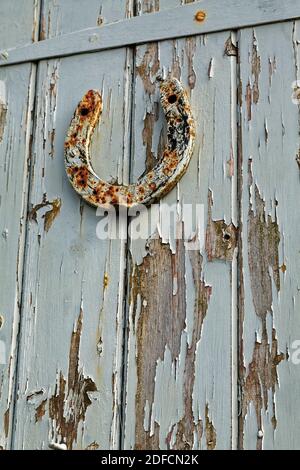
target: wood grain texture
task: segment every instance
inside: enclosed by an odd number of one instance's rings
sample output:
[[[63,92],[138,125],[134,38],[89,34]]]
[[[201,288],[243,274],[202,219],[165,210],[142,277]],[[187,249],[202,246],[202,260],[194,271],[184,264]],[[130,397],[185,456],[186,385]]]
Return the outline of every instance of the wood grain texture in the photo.
[[[232,198],[236,182],[235,163],[235,140],[232,130],[235,101],[235,58],[223,54],[230,32],[213,35],[149,44],[136,48],[134,99],[132,181],[146,168],[151,168],[160,157],[165,142],[164,123],[159,105],[158,87],[155,81],[158,74],[172,75],[180,78],[189,91],[192,108],[197,125],[196,134],[196,147],[188,170],[175,189],[161,201],[160,207],[152,208],[152,224],[145,236],[146,240],[131,240],[129,267],[127,374],[124,447],[142,449],[204,449],[229,448],[236,445],[232,424],[235,404],[232,400],[232,356],[236,354],[232,339],[232,322],[236,315],[234,294],[235,242],[232,238],[234,256],[218,256],[210,262],[204,241],[206,229],[216,222],[226,227],[236,223],[235,202]],[[204,217],[198,230],[203,231],[200,248],[193,236],[197,238],[197,224],[188,227],[181,218],[163,228],[166,204],[177,204],[177,213],[185,204],[202,204]],[[175,240],[170,230],[172,225],[185,231],[186,240]],[[148,13],[158,8],[158,2],[144,2],[140,7],[140,12]],[[150,211],[141,216],[141,226],[145,227]],[[217,242],[227,243],[220,229]],[[161,2],[166,9],[168,2]]]
[[[63,161],[63,144],[70,120],[78,102],[87,89],[99,89],[103,95],[104,105],[102,120],[94,135],[92,153],[94,167],[108,179],[116,177],[125,183],[128,177],[129,125],[130,102],[128,98],[131,85],[130,81],[131,55],[125,48],[111,53],[81,56],[80,61],[75,58],[40,62],[39,67],[36,106],[36,123],[33,147],[29,219],[23,301],[18,382],[18,398],[16,409],[14,449],[48,449],[63,444],[69,449],[102,448],[114,448],[119,446],[119,422],[121,359],[123,332],[123,321],[122,317],[125,240],[99,240],[95,233],[100,217],[75,194],[66,177]],[[119,12],[121,18],[127,4]],[[82,17],[82,10],[78,10],[78,15]]]
[[[296,159],[299,152],[299,107],[292,101],[293,83],[299,79],[299,23],[289,22],[275,25],[243,30],[239,37],[240,56],[239,60],[240,74],[239,100],[240,110],[240,175],[244,176],[240,188],[241,198],[242,236],[240,242],[241,262],[240,281],[240,383],[241,391],[240,446],[249,449],[299,449],[299,390],[300,367],[295,361],[299,355],[297,348],[300,335],[299,310],[299,275],[300,265],[298,236],[300,219],[297,203],[300,197],[299,171]]]
[[[7,59],[1,57],[0,88],[0,449],[105,449],[109,448],[142,449],[299,449],[300,371],[299,275],[300,267],[298,236],[300,225],[297,209],[300,175],[299,113],[300,87],[300,23],[292,21],[248,28],[249,24],[283,20],[298,15],[298,3],[258,0],[247,6],[240,0],[229,0],[220,15],[220,1],[164,0],[47,0],[41,1],[40,57],[91,50],[95,53],[40,61],[37,65],[2,65],[33,58],[34,48],[18,49],[38,39],[40,1],[28,0],[1,2],[0,15],[5,21],[0,32],[1,50],[17,47]],[[66,178],[63,160],[63,144],[70,119],[82,95],[90,88],[98,88],[104,97],[103,115],[92,141],[93,168],[108,181],[128,184],[156,165],[166,144],[166,129],[156,77],[170,75],[179,78],[187,88],[197,126],[195,151],[186,174],[161,203],[141,212],[140,217],[118,218],[123,236],[129,226],[131,239],[99,240],[96,235],[97,223],[104,219],[78,197]],[[200,8],[208,13],[202,31],[225,30],[203,35],[183,17],[173,25],[174,11],[194,12]],[[199,205],[197,216],[190,225],[185,204]],[[128,31],[122,21],[137,15],[131,25],[141,25]],[[147,42],[151,37],[168,38],[171,33],[180,37],[157,42]],[[237,32],[238,41],[228,28],[233,25],[246,28]],[[15,14],[17,2],[23,9],[22,23]],[[144,44],[130,49],[116,47],[136,42]],[[96,45],[103,34],[108,42]],[[168,223],[169,209],[175,215]],[[96,52],[103,47],[117,49]]]
[[[1,262],[0,283],[0,449],[10,448],[14,399],[15,371],[17,356],[17,344],[22,286],[22,278],[24,243],[26,224],[26,209],[28,186],[28,169],[30,158],[30,148],[35,79],[35,66],[29,64],[7,67],[3,67],[0,72],[0,258]],[[26,1],[1,2],[0,9],[1,24],[0,35],[0,42],[3,47],[10,47],[28,43],[36,38],[37,32],[38,2],[32,0]],[[24,7],[26,2],[26,6],[22,21],[15,14],[16,9]]]
[[[153,15],[147,15],[126,20],[86,29],[67,34],[61,37],[56,37],[30,46],[0,51],[0,64],[19,63],[26,61],[58,57],[92,51],[96,51],[149,42],[223,31],[276,22],[290,19],[299,18],[300,12],[298,4],[293,0],[285,0],[284,4],[281,0],[253,0],[250,5],[243,0],[226,0],[226,7],[222,8],[219,0],[205,0],[200,2],[181,2],[187,4],[176,8],[172,5],[162,3],[164,11],[159,12],[159,2],[146,2],[140,11],[151,11]],[[70,24],[68,13],[71,9],[69,0],[62,11],[66,13],[66,20]],[[73,30],[72,24],[69,29]],[[92,12],[96,11],[92,8]]]

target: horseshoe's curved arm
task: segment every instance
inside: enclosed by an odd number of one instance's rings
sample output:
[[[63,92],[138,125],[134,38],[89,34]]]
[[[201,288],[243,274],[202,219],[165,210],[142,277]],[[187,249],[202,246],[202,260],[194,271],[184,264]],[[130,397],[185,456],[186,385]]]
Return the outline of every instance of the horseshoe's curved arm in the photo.
[[[168,142],[162,158],[151,171],[140,177],[135,184],[125,185],[110,184],[99,177],[92,168],[89,150],[93,133],[102,111],[102,99],[100,93],[94,90],[88,91],[79,104],[70,125],[65,142],[65,164],[68,177],[74,189],[90,204],[97,207],[109,204],[129,206],[137,204],[144,204],[148,205],[158,200],[172,189],[185,172],[190,161],[193,149],[195,133],[195,127],[187,95],[180,82],[175,77],[161,82],[160,86],[161,102],[167,122],[167,134]]]

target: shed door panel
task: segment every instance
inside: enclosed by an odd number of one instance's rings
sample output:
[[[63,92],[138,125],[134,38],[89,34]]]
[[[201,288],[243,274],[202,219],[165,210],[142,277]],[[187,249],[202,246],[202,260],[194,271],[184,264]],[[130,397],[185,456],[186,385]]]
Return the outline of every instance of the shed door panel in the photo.
[[[33,88],[35,77],[35,65],[25,64],[0,69],[0,156],[1,160],[0,189],[0,248],[1,266],[0,281],[1,289],[0,312],[0,434],[0,446],[6,448],[10,435],[14,401],[15,366],[17,357],[17,342],[19,327],[19,313],[22,291],[22,278],[24,247],[24,240],[26,225],[26,209],[28,186],[28,164],[30,148],[30,141],[31,115],[33,104]]]
[[[14,388],[18,345],[17,341],[19,328],[20,308],[22,293],[22,280],[28,186],[28,171],[30,155],[33,104],[36,69],[35,65],[26,64],[0,68],[0,263],[1,267],[0,274],[0,450],[9,447],[14,405]],[[9,2],[1,2],[0,9],[1,24],[0,33],[1,48],[16,46],[33,41],[37,37],[38,25],[36,21],[38,14],[38,7],[34,0],[13,0]],[[14,14],[17,7],[25,10],[21,21]]]
[[[170,194],[165,197],[156,208],[152,207],[143,216],[142,226],[144,231],[150,215],[152,223],[144,240],[135,240],[133,232],[130,248],[129,336],[128,340],[125,448],[182,449],[203,448],[230,448],[232,444],[232,415],[236,397],[232,368],[233,349],[232,332],[236,318],[235,285],[236,265],[234,255],[236,215],[235,182],[236,175],[235,160],[235,103],[236,57],[229,57],[224,52],[227,40],[231,40],[231,32],[149,44],[137,48],[135,65],[132,173],[135,179],[145,166],[151,168],[160,157],[166,141],[156,78],[160,74],[169,72],[181,80],[189,92],[197,129],[197,139],[193,157],[186,174]],[[198,209],[199,219],[190,226],[187,211]],[[171,208],[175,209],[175,218],[171,217],[169,225],[167,211]],[[174,239],[181,229],[184,233],[183,239]]]
[[[299,22],[288,21],[276,24],[201,35],[136,46],[40,61],[36,64],[0,66],[0,290],[0,448],[46,449],[61,445],[69,449],[236,449],[299,448],[299,352],[300,348],[298,211],[299,189]],[[93,136],[92,157],[95,171],[107,180],[133,181],[160,159],[166,142],[165,121],[160,107],[157,77],[170,73],[181,80],[188,91],[197,128],[195,149],[189,168],[176,187],[156,205],[126,219],[118,216],[121,236],[108,240],[99,239],[99,225],[106,219],[80,199],[67,181],[63,160],[64,138],[76,105],[86,91],[94,87],[103,93],[104,107],[101,121]],[[193,2],[189,0],[42,0],[23,1],[22,25],[15,18],[16,2],[1,2],[0,13],[7,20],[0,32],[1,50],[113,22],[136,15],[141,16]]]
[[[36,105],[36,123],[34,137],[23,305],[17,404],[15,418],[16,431],[13,446],[17,448],[30,448],[47,449],[53,443],[65,443],[69,449],[117,447],[119,437],[119,416],[120,372],[123,324],[122,314],[125,255],[125,240],[101,240],[96,237],[97,224],[101,219],[94,209],[83,203],[66,181],[63,159],[63,145],[68,125],[78,102],[88,89],[100,89],[103,95],[104,109],[101,122],[94,136],[92,150],[95,170],[108,180],[118,175],[120,183],[128,179],[129,123],[130,102],[128,98],[130,87],[131,53],[123,49],[113,51],[40,62],[38,68],[38,79]],[[83,15],[79,8],[77,15]]]
[[[240,420],[240,444],[246,448],[285,449],[299,449],[299,411],[300,407],[299,364],[299,342],[300,334],[299,311],[299,280],[300,264],[299,241],[300,218],[297,202],[300,196],[298,158],[299,154],[299,108],[295,91],[299,77],[299,22],[288,22],[280,24],[243,30],[239,36],[240,54],[240,113],[241,169],[241,208],[242,234],[241,259],[240,320],[240,377],[242,404]],[[257,437],[259,430],[263,430],[263,440]]]

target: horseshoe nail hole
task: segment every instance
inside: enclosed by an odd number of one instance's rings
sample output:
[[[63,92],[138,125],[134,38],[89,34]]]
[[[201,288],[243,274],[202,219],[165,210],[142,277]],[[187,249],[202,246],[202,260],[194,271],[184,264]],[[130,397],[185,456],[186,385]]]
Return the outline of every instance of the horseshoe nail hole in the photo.
[[[81,116],[86,116],[89,112],[88,108],[82,108],[80,112]]]
[[[223,235],[223,237],[225,241],[229,241],[231,237],[230,238],[230,234],[226,233]]]
[[[175,94],[171,95],[168,97],[168,102],[171,104],[175,103],[177,100],[177,98]]]
[[[4,323],[4,318],[1,314],[0,316],[0,329],[1,329]]]

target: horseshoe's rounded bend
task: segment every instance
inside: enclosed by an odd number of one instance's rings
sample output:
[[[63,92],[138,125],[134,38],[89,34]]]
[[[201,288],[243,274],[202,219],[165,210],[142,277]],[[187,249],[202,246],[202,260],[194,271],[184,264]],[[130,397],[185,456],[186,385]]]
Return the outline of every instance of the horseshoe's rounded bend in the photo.
[[[153,169],[139,178],[135,184],[123,185],[111,184],[101,179],[94,171],[91,164],[90,150],[91,138],[102,111],[102,99],[100,93],[94,90],[88,91],[79,104],[70,125],[65,142],[65,164],[68,177],[74,189],[90,204],[94,206],[102,206],[108,204],[131,206],[137,204],[144,204],[148,205],[156,201],[171,190],[186,171],[192,154],[195,134],[195,127],[187,95],[180,82],[174,78],[162,81],[160,85],[161,103],[167,123],[167,137],[168,141],[162,158]]]

